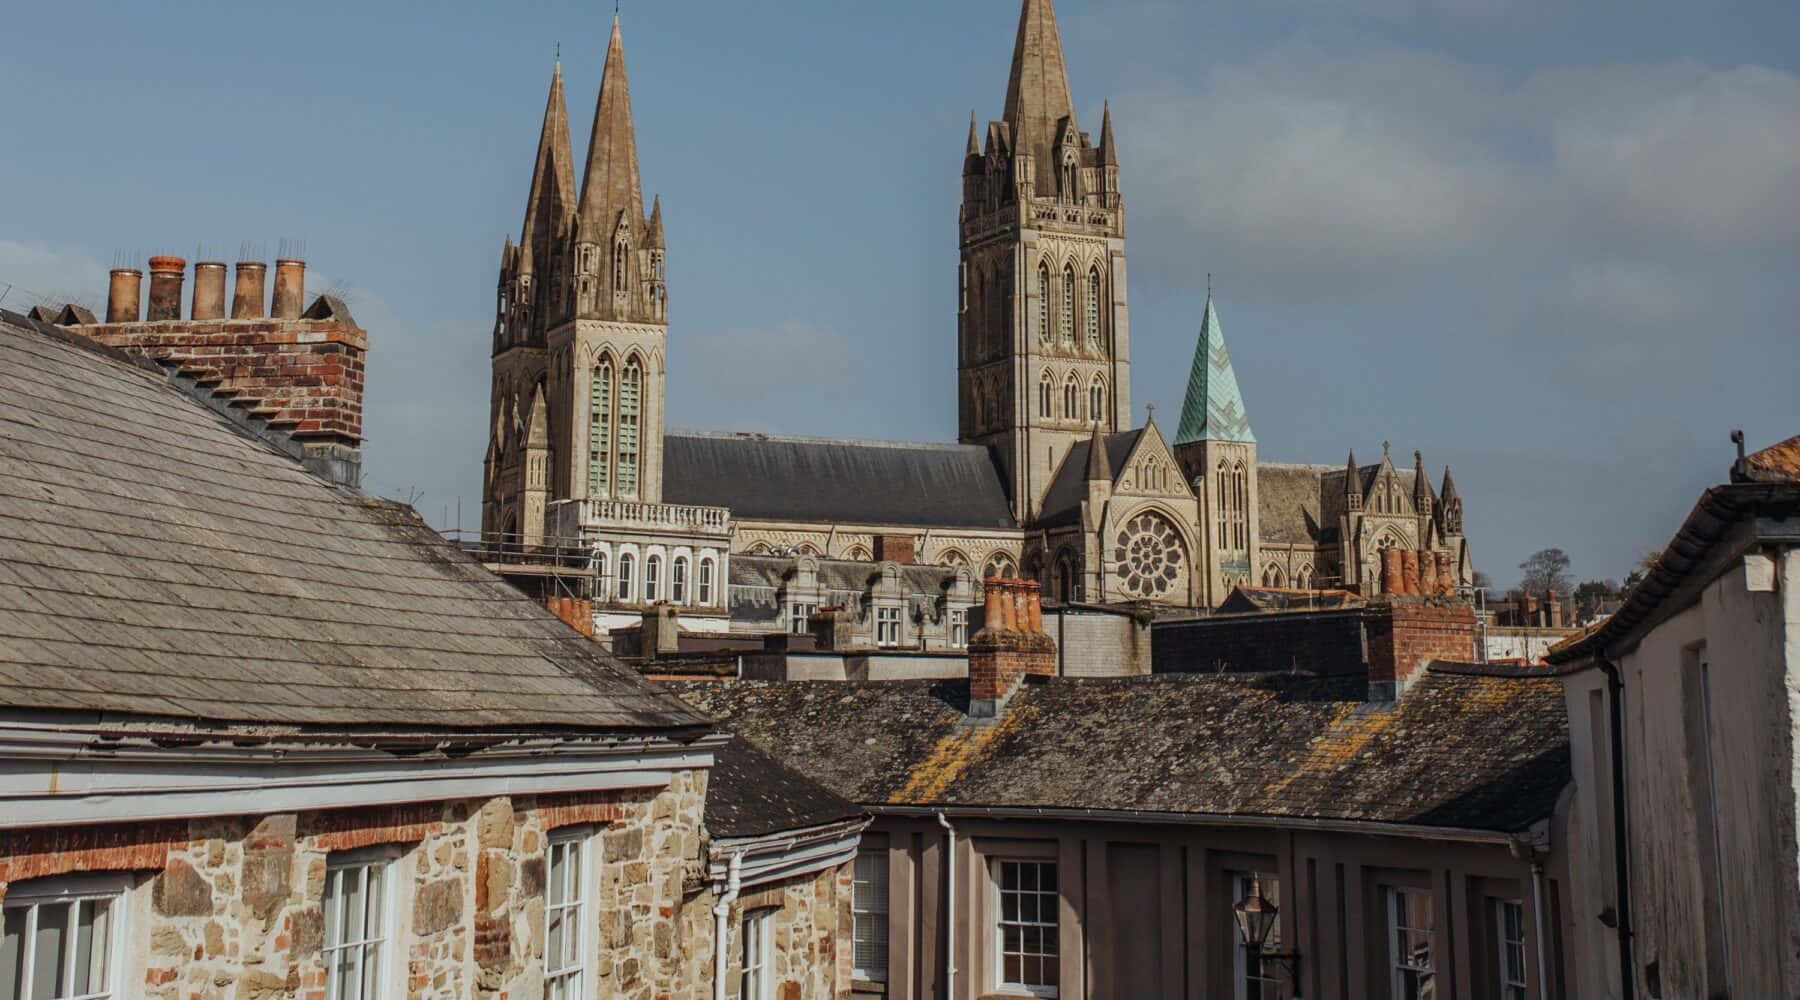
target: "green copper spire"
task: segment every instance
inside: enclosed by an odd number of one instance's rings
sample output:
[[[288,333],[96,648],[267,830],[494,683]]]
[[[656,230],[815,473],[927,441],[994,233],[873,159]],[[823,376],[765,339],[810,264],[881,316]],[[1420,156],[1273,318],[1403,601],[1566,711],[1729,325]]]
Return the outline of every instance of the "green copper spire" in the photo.
[[[1175,442],[1179,445],[1206,440],[1254,444],[1255,440],[1209,292]]]

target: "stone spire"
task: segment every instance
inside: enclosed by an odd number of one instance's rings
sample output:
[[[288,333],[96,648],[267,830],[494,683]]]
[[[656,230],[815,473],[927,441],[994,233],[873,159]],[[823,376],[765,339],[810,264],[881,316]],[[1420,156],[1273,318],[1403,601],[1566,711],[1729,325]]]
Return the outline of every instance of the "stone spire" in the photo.
[[[658,250],[666,249],[662,211],[660,204],[660,195],[653,198],[653,205],[648,227],[648,233],[645,244],[647,249]]]
[[[576,195],[572,161],[572,148],[559,59],[554,66],[519,244],[520,249],[519,270],[530,273],[534,255],[542,242],[554,236],[559,225],[571,209]]]
[[[1114,478],[1102,433],[1100,423],[1096,420],[1090,440],[1086,469],[1086,481],[1091,482],[1102,482],[1111,483]]]
[[[1055,169],[1050,156],[1064,119],[1074,124],[1074,110],[1060,37],[1051,0],[1023,0],[1004,108],[1004,120],[1009,124],[1015,151],[1035,156],[1044,188]]]
[[[597,243],[609,240],[622,216],[635,227],[644,225],[642,198],[629,89],[619,22],[615,15],[586,161],[579,210],[583,238]]]
[[[975,113],[972,109],[965,151],[965,157],[978,157],[982,154],[978,136],[977,125]]]
[[[1353,449],[1348,456],[1345,477],[1345,485],[1344,490],[1348,509],[1357,510],[1361,508],[1362,498],[1362,488],[1360,470],[1355,458]]]
[[[1179,445],[1205,440],[1245,443],[1255,442],[1239,387],[1227,351],[1210,293],[1205,306],[1202,326],[1193,361],[1175,442]]]
[[[1099,150],[1102,166],[1118,167],[1118,160],[1110,110],[1110,102],[1103,104],[1103,118]]]
[[[1449,467],[1446,466],[1440,494],[1440,500],[1445,531],[1452,534],[1461,534],[1463,529],[1462,524],[1462,504],[1454,484]]]
[[[1414,490],[1413,497],[1416,510],[1422,514],[1429,514],[1433,498],[1430,485],[1424,469],[1421,451],[1415,450]]]

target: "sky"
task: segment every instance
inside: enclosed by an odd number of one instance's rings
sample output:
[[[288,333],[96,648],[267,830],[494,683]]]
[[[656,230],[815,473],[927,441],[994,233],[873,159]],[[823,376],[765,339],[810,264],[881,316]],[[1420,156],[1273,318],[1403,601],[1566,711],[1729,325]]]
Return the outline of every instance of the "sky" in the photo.
[[[1670,537],[1703,488],[1726,477],[1734,426],[1757,448],[1800,432],[1800,280],[1800,5],[1784,0],[1218,0],[1208,3],[1063,0],[1057,5],[1081,127],[1097,131],[1103,100],[1113,107],[1127,210],[1134,404],[1156,404],[1165,429],[1178,411],[1210,274],[1221,321],[1264,460],[1332,463],[1421,450],[1434,477],[1454,468],[1477,567],[1504,586],[1538,548],[1565,548],[1577,579],[1618,577]],[[305,242],[310,291],[336,290],[369,333],[364,487],[415,504],[435,527],[477,526],[495,283],[503,239],[518,232],[553,58],[560,47],[580,165],[614,12],[599,3],[149,3],[13,0],[1,65],[0,306],[103,300],[107,267],[154,253],[273,256],[283,239]],[[954,439],[956,222],[967,120],[1000,116],[1019,0],[910,0],[906,4],[627,0],[622,15],[645,189],[664,198],[671,311],[667,413],[669,427],[935,441]]]

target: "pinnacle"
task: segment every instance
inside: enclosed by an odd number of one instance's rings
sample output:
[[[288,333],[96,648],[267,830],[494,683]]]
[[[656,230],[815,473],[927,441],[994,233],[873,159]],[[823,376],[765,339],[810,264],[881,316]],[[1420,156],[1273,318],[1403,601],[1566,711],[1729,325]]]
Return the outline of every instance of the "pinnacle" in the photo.
[[[611,235],[616,219],[641,222],[644,218],[629,86],[619,22],[615,15],[586,161],[580,201],[580,217],[589,239],[605,239]]]

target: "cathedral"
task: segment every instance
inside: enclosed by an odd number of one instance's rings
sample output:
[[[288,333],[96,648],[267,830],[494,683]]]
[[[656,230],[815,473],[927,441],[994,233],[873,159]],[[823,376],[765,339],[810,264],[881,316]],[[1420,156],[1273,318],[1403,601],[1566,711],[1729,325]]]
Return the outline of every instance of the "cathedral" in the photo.
[[[962,160],[959,294],[954,303],[958,351],[958,443],[901,443],[724,433],[666,433],[664,399],[669,311],[661,198],[645,211],[621,32],[615,17],[583,170],[577,181],[560,66],[553,73],[519,239],[502,250],[492,357],[491,433],[484,468],[482,533],[521,550],[577,550],[592,560],[597,628],[630,623],[653,605],[677,605],[688,629],[781,631],[824,605],[850,608],[879,645],[958,646],[981,577],[1032,577],[1055,602],[1213,609],[1237,586],[1381,591],[1385,549],[1408,553],[1443,590],[1469,585],[1472,575],[1460,500],[1447,468],[1435,489],[1416,451],[1410,468],[1396,467],[1384,442],[1379,463],[1315,465],[1262,462],[1210,293],[1203,312],[1189,382],[1173,439],[1152,419],[1133,427],[1124,197],[1110,107],[1095,136],[1078,125],[1051,0],[1023,0],[1001,117],[980,129],[972,119]]]

